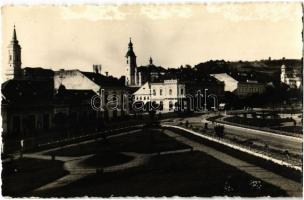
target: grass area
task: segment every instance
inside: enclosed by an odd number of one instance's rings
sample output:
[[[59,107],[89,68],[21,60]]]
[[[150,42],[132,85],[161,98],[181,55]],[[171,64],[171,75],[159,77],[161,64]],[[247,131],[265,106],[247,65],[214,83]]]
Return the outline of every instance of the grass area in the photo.
[[[77,143],[91,139],[102,138],[106,136],[115,135],[121,133],[122,131],[126,132],[139,129],[136,127],[123,127],[123,131],[122,129],[118,130],[119,127],[116,128],[107,130],[107,132],[102,132],[96,133],[92,132],[92,133],[86,135],[84,134],[77,137],[75,137],[75,135],[68,138],[68,137],[63,136],[59,142],[57,142],[52,140],[48,141],[52,143],[40,147],[34,146],[33,148],[29,148],[25,150],[29,152],[33,151],[35,152],[36,151],[53,148],[60,146],[66,145],[68,144]],[[38,144],[36,140],[34,143]]]
[[[111,152],[106,152],[108,153],[98,154],[97,154],[83,161],[84,162],[80,163],[90,167],[94,167],[99,168],[111,166],[121,164],[129,161],[133,159],[133,157],[125,155],[119,153]]]
[[[100,130],[84,130],[80,129],[75,132],[71,131],[69,132],[61,130],[43,133],[39,136],[29,137],[24,139],[24,151],[28,151],[28,152],[41,150],[50,148],[62,145],[86,140],[98,137],[102,137],[104,135],[114,135],[122,132],[122,130],[115,130],[121,128],[125,131],[133,130],[138,128],[135,127],[143,123],[140,121],[127,121],[129,122],[113,123],[104,128]],[[13,153],[20,150],[20,140],[19,136],[16,136],[12,138],[3,138],[4,146],[4,150],[6,154]],[[37,147],[42,144],[44,144],[44,146]],[[102,134],[95,135],[100,132]],[[103,132],[107,131],[107,133]]]
[[[230,117],[223,119],[226,121],[234,123],[246,125],[253,126],[262,127],[279,126],[282,124],[280,123],[291,121],[291,119],[271,119],[253,118],[247,118],[236,116],[232,116],[234,117]]]
[[[194,151],[192,152],[168,155],[162,155],[153,157],[146,165],[117,173],[94,174],[61,188],[54,189],[33,195],[44,197],[69,197],[96,196],[101,197],[120,196],[138,196],[142,197],[147,196],[160,197],[165,196],[169,197],[176,196],[190,197],[191,196],[207,197],[216,196],[238,196],[247,197],[270,196],[286,196],[286,193],[280,189],[253,177],[204,153]]]
[[[146,153],[150,153],[162,151],[167,151],[172,150],[189,148],[189,146],[183,144],[175,140],[164,134],[159,130],[144,129],[140,132],[117,137],[98,141],[86,144],[81,144],[73,147],[69,147],[54,151],[47,154],[54,154],[58,156],[79,156],[93,154],[101,154],[105,152],[129,152]]]
[[[301,126],[285,126],[283,127],[272,127],[271,129],[279,130],[298,134],[303,134],[303,127]]]
[[[25,195],[29,192],[41,186],[59,178],[63,176],[68,173],[63,169],[63,163],[60,161],[43,160],[27,158],[22,158],[20,159],[2,163],[2,196],[20,197]]]
[[[210,121],[215,121],[215,120],[220,118],[224,116],[221,115],[216,115],[218,116],[213,116],[206,119]]]

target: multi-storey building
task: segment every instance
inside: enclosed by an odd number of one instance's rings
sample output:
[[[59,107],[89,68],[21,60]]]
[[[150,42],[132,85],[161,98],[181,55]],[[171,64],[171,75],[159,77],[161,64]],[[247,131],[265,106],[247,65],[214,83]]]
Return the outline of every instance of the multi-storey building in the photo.
[[[135,99],[135,101],[141,101],[145,104],[148,102],[154,102],[159,105],[159,109],[165,111],[172,111],[177,107],[177,103],[183,99],[185,98],[185,85],[180,83],[176,80],[164,80],[164,82],[157,83],[153,83],[147,82],[143,85],[133,94]]]
[[[110,119],[115,118],[126,115],[128,111],[128,93],[123,81],[118,79],[111,76],[106,76],[101,74],[97,71],[93,72],[85,72],[78,70],[61,70],[54,73],[54,87],[55,91],[58,90],[61,85],[70,90],[90,90],[94,91],[96,95],[100,97],[101,102],[97,104],[101,103],[100,110],[102,114],[103,119]],[[96,109],[96,104],[92,105],[92,109]]]
[[[266,86],[264,83],[260,83],[256,81],[251,81],[247,80],[246,82],[239,82],[238,84],[237,91],[237,95],[241,97],[245,97],[250,96],[254,94],[261,94],[265,92]]]

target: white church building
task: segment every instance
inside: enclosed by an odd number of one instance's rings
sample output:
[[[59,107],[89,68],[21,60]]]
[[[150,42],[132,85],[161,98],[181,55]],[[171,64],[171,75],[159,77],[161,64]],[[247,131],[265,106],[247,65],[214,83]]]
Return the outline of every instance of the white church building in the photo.
[[[292,88],[300,88],[300,87],[302,83],[302,73],[300,69],[293,68],[289,67],[287,67],[283,64],[281,67],[281,74],[280,78],[282,83],[284,83],[288,85]]]

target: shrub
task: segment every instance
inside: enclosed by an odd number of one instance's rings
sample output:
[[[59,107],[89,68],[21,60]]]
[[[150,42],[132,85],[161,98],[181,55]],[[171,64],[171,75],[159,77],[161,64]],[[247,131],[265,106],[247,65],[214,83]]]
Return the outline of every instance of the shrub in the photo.
[[[216,125],[214,128],[216,136],[220,137],[218,138],[223,138],[224,136],[224,126],[222,125]]]
[[[189,126],[189,122],[190,121],[186,120],[185,125],[187,128]]]

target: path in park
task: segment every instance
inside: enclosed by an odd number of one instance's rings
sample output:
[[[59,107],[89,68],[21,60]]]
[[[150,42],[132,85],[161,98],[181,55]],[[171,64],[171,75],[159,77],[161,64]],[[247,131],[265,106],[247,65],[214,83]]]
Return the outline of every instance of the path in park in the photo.
[[[62,187],[81,179],[91,174],[97,173],[96,169],[82,164],[82,162],[92,156],[93,155],[89,155],[78,157],[56,157],[57,161],[58,160],[64,161],[64,169],[70,173],[63,177],[45,185],[38,188],[33,191],[33,195],[38,194],[41,192],[48,190]],[[133,152],[121,152],[122,154],[133,157],[133,159],[126,163],[116,165],[103,168],[103,173],[115,172],[124,170],[138,166],[143,165],[153,156],[157,155],[158,153],[145,154],[141,154]],[[190,149],[184,149],[180,150],[176,150],[163,152],[159,153],[162,154],[160,155],[181,153],[190,151]],[[50,159],[50,157],[45,155],[26,154],[25,157],[35,158],[42,159]]]
[[[71,183],[81,179],[91,174],[97,173],[98,168],[93,168],[89,166],[83,164],[83,161],[95,155],[94,154],[76,157],[56,156],[55,159],[64,162],[64,170],[68,171],[69,174],[52,182],[42,186],[38,188],[33,191],[33,195],[38,194],[41,192],[51,189],[58,188],[65,186]],[[149,159],[149,158],[158,154],[158,153],[145,154],[141,154],[133,152],[119,152],[128,156],[133,157],[133,159],[128,162],[121,164],[116,165],[102,168],[103,173],[107,173],[112,172],[124,170],[145,164]],[[23,157],[49,160],[53,157],[45,154],[59,149],[80,145],[78,144],[85,144],[94,142],[97,140],[89,140],[75,144],[72,144],[61,147],[54,148],[39,152],[30,154],[24,154]],[[181,153],[189,151],[191,149],[184,149],[180,150],[176,150],[163,152],[159,153],[162,155],[166,154],[170,154]],[[127,132],[107,137],[110,138],[117,137],[138,132],[141,130],[134,130]]]
[[[75,157],[59,156],[55,156],[55,159],[64,162],[64,170],[68,171],[70,173],[69,174],[52,182],[42,186],[34,190],[33,193],[48,189],[60,187],[64,186],[70,183],[78,180],[90,174],[95,173],[96,173],[96,168],[89,168],[84,166],[80,164],[81,162],[94,155],[87,155],[83,156]],[[51,152],[65,148],[77,146],[83,144],[87,144],[92,143],[97,141],[97,139],[92,139],[90,140],[84,141],[53,148],[38,152],[26,154],[23,155],[23,157],[31,158],[48,160],[52,159],[52,155],[45,155],[50,152]],[[139,132],[141,129],[137,130],[134,130],[114,135],[109,136],[106,138],[113,138]],[[132,166],[132,161],[138,162],[136,158],[132,160],[130,160]]]
[[[302,184],[286,178],[260,167],[241,160],[231,156],[225,153],[221,152],[197,142],[191,140],[168,130],[162,131],[169,136],[176,139],[178,141],[190,146],[195,150],[203,152],[227,164],[235,167],[251,175],[264,181],[280,188],[286,191],[289,196],[296,197],[302,197]]]
[[[62,161],[64,161],[64,170],[68,171],[70,173],[69,174],[63,177],[52,182],[42,186],[38,188],[33,191],[33,195],[35,196],[35,194],[44,191],[51,189],[59,188],[81,179],[91,174],[97,173],[98,168],[93,168],[82,164],[83,161],[89,158],[95,154],[91,154],[93,155],[89,155],[78,157],[71,157],[67,158],[57,157],[55,158]],[[105,172],[112,172],[122,170],[140,165],[144,163],[148,158],[148,156],[134,153],[125,153],[123,152],[121,153],[134,158],[129,162],[119,165],[112,166],[103,168],[104,173]],[[31,155],[27,154],[26,157],[36,158],[43,159],[49,159],[49,156],[43,155]]]

